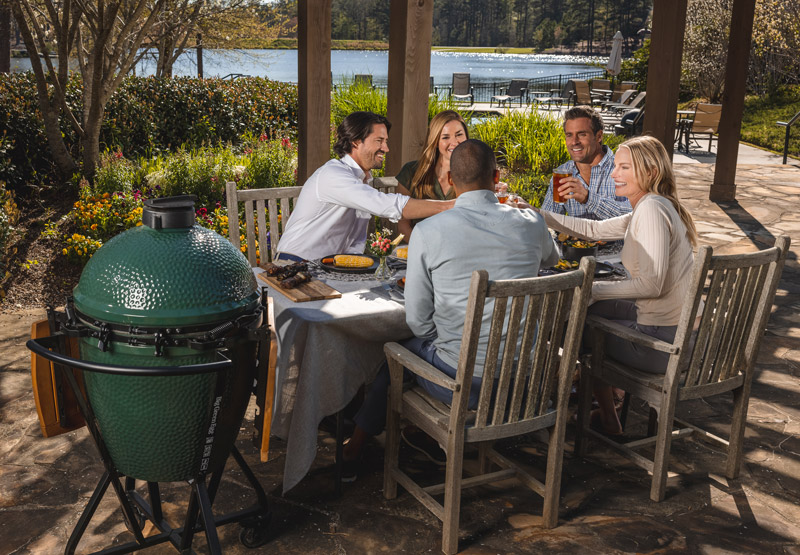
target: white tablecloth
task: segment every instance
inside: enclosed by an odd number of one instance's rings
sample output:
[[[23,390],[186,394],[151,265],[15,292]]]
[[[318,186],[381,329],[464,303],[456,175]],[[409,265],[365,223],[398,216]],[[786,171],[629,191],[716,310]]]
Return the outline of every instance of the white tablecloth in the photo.
[[[295,303],[279,292],[271,292],[278,345],[276,391],[276,401],[271,434],[287,441],[283,483],[284,493],[295,486],[310,469],[317,452],[317,430],[322,418],[336,413],[348,404],[361,385],[372,381],[384,360],[383,347],[386,342],[405,339],[413,336],[405,322],[405,313],[403,305],[369,289],[381,285],[376,281],[327,281],[329,285],[344,294],[338,299]]]

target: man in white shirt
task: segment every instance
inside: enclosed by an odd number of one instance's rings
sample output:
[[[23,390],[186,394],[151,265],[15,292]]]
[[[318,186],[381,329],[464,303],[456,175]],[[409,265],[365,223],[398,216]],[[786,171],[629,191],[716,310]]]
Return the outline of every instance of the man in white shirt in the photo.
[[[467,306],[470,280],[473,270],[486,269],[493,280],[535,277],[541,265],[550,266],[557,262],[559,253],[542,217],[529,217],[534,213],[498,203],[493,187],[499,180],[494,153],[484,142],[469,139],[456,147],[452,155],[449,179],[457,198],[453,209],[419,223],[410,241],[405,296],[406,320],[415,337],[400,343],[450,377],[455,378]],[[373,383],[361,409],[355,418],[356,426],[353,436],[345,447],[344,460],[352,475],[352,466],[346,463],[358,459],[365,439],[380,432],[384,428],[389,380],[388,366],[384,365]],[[468,406],[475,408],[477,404],[492,312],[491,307],[486,308]],[[418,377],[417,382],[436,399],[449,403],[453,392]]]
[[[403,218],[413,219],[426,218],[452,207],[455,201],[421,200],[402,195],[381,193],[371,186],[371,170],[382,168],[388,148],[388,132],[391,125],[385,117],[369,112],[353,112],[347,116],[337,129],[337,139],[333,150],[342,158],[329,161],[314,172],[304,185],[278,245],[278,260],[318,259],[332,254],[347,253],[359,254],[364,252],[370,215],[387,218],[393,222]]]

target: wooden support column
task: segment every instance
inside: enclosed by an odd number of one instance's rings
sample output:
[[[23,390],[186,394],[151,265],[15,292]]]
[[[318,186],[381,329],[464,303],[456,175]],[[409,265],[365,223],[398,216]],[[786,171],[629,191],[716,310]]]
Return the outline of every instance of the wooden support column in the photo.
[[[686,20],[687,0],[654,0],[649,64],[648,71],[646,108],[643,131],[657,137],[663,144],[671,158],[673,151],[682,57]]]
[[[735,182],[741,126],[746,88],[747,72],[751,45],[755,6],[755,0],[734,0],[731,23],[724,89],[722,99],[722,108],[719,129],[719,137],[714,180],[710,190],[709,199],[717,202],[734,201],[736,190]]]
[[[10,73],[10,48],[11,28],[10,24],[11,20],[11,8],[4,2],[2,6],[0,6],[0,73]]]
[[[433,0],[391,0],[390,11],[390,35],[388,81],[388,118],[392,125],[389,136],[389,152],[386,164],[386,175],[392,176],[398,173],[404,162],[417,159],[423,147],[427,131],[430,64],[432,33]]]
[[[297,180],[302,185],[314,171],[330,159],[331,75],[331,0],[298,0],[298,99],[299,103],[298,162]]]

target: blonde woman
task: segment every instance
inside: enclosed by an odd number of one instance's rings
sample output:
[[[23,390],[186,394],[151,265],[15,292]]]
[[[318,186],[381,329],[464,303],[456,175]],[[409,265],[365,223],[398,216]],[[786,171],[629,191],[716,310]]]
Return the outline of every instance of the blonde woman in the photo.
[[[450,186],[447,177],[450,167],[450,157],[454,148],[469,138],[466,124],[458,111],[446,110],[437,114],[430,122],[425,146],[419,160],[406,163],[396,177],[399,183],[397,192],[419,199],[450,200],[456,197]],[[404,219],[398,223],[398,230],[409,238],[415,221]]]
[[[543,211],[548,227],[589,240],[624,240],[620,258],[631,278],[620,281],[594,282],[592,290],[592,303],[588,313],[598,315],[668,342],[674,340],[682,305],[690,285],[693,248],[697,241],[697,233],[690,214],[678,199],[671,162],[662,144],[655,137],[639,136],[622,143],[615,154],[615,168],[612,174],[617,196],[628,198],[632,207],[632,213],[602,221],[580,219]],[[607,341],[608,356],[644,372],[665,373],[668,359],[667,355],[609,335]],[[594,424],[607,434],[618,434],[622,432],[610,386],[600,385],[594,389],[600,409]]]

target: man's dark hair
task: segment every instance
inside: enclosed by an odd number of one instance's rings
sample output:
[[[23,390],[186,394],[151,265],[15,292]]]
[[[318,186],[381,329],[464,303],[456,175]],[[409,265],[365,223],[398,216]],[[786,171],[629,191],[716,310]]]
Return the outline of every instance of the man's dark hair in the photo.
[[[493,150],[484,142],[474,139],[469,139],[458,145],[454,150],[451,156],[450,167],[450,175],[454,184],[460,188],[470,186],[493,190],[494,186],[494,175],[497,165]]]
[[[604,123],[602,118],[599,113],[590,106],[580,105],[581,106],[576,106],[566,111],[564,115],[564,122],[575,119],[584,118],[590,119],[592,131],[595,135],[604,128]]]
[[[341,157],[351,152],[354,141],[363,141],[372,131],[372,127],[377,124],[382,124],[386,126],[388,132],[391,126],[390,122],[383,116],[371,112],[363,111],[356,111],[348,115],[337,128],[337,139],[333,148],[335,153]]]

